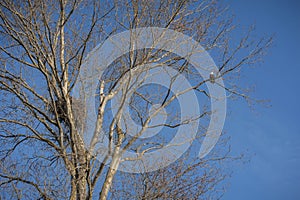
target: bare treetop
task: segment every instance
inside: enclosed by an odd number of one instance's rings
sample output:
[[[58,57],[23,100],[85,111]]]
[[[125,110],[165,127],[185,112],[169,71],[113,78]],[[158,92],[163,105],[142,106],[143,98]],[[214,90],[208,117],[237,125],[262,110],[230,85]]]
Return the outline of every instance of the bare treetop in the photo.
[[[217,143],[222,130],[225,113],[222,106],[215,106],[220,101],[224,107],[227,94],[251,100],[243,90],[235,84],[235,76],[241,69],[259,61],[272,39],[251,40],[251,31],[241,38],[237,46],[231,43],[231,32],[235,29],[231,18],[225,17],[226,11],[217,1],[178,1],[174,0],[156,1],[141,0],[137,1],[69,1],[65,0],[53,1],[16,1],[0,0],[0,7],[0,165],[0,198],[7,199],[163,199],[202,199],[221,196],[217,189],[218,184],[227,175],[222,173],[219,162],[227,159],[228,151],[223,139]],[[210,120],[217,125],[210,129]],[[124,172],[135,172],[136,168],[140,174],[132,174]],[[152,30],[163,30],[160,34]],[[211,152],[212,148],[217,142],[216,148]],[[214,57],[208,55],[212,52]]]

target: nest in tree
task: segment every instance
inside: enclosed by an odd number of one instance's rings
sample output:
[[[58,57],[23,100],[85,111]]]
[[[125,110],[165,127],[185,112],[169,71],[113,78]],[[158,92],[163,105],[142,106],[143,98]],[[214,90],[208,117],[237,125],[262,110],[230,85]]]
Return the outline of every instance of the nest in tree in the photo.
[[[75,121],[75,125],[78,131],[79,130],[83,130],[85,122],[85,118],[86,114],[84,105],[82,101],[75,98],[70,97],[71,106],[73,115]],[[69,127],[70,125],[70,119],[68,115],[67,104],[67,102],[63,99],[57,99],[56,101],[55,99],[55,104],[51,106],[50,107],[49,111],[55,116],[57,115],[59,122],[64,124]],[[56,110],[54,109],[55,107],[56,109]]]

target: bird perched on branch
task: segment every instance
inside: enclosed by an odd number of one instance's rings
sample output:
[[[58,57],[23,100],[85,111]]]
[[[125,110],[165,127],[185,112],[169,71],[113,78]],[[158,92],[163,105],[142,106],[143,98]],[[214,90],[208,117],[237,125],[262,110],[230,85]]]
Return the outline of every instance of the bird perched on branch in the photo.
[[[215,82],[215,77],[216,79],[214,72],[211,72],[209,78],[211,79],[209,80],[213,85]]]

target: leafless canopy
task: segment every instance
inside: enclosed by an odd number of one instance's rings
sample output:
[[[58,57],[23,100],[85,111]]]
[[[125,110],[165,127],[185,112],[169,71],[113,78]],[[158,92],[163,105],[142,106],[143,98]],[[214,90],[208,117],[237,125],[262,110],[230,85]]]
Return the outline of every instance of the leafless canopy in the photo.
[[[176,0],[130,0],[126,1],[70,0],[32,0],[20,1],[0,0],[0,123],[0,199],[108,199],[203,199],[216,194],[215,186],[225,177],[217,167],[227,154],[227,149],[220,148],[220,154],[213,153],[205,159],[197,159],[192,149],[176,162],[167,167],[154,172],[139,174],[117,173],[116,167],[123,161],[119,156],[122,148],[137,152],[142,156],[145,152],[160,148],[170,138],[163,136],[156,138],[155,143],[136,137],[129,136],[130,127],[126,127],[126,117],[122,116],[123,104],[114,105],[110,104],[117,93],[121,94],[121,99],[125,99],[133,80],[123,79],[135,68],[143,64],[156,63],[156,68],[165,65],[176,70],[193,82],[192,88],[207,105],[203,105],[199,114],[200,124],[195,143],[200,145],[211,112],[209,108],[209,95],[204,85],[208,80],[202,79],[186,59],[166,51],[154,49],[131,51],[115,60],[99,79],[98,89],[95,93],[97,112],[96,132],[103,128],[109,139],[109,155],[104,159],[111,159],[113,167],[109,167],[97,160],[94,151],[87,150],[83,139],[85,119],[84,103],[71,96],[86,54],[110,36],[123,31],[143,27],[159,27],[172,29],[190,36],[201,43],[206,50],[213,53],[219,70],[218,76],[228,80],[226,90],[229,94],[250,100],[235,83],[236,74],[244,66],[252,65],[260,59],[270,42],[270,38],[264,38],[258,41],[251,41],[251,30],[244,35],[238,44],[231,43],[231,33],[235,28],[226,10],[220,6],[219,2],[212,1]],[[151,105],[159,104],[161,109],[168,110],[167,106],[176,106],[176,94],[171,93],[169,88],[162,88],[154,86],[148,92],[135,85],[130,103],[132,119],[146,129],[150,121],[149,110]],[[169,122],[159,125],[169,132],[191,121],[179,122],[180,113],[173,112],[167,115]],[[118,111],[114,116],[110,115],[112,107]]]

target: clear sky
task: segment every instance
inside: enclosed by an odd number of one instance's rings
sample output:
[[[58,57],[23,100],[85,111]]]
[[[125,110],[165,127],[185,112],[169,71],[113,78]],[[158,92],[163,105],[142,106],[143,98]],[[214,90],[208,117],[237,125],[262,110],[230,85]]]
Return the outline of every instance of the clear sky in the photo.
[[[241,25],[247,25],[256,24],[256,36],[275,33],[274,44],[265,58],[265,62],[260,65],[256,68],[243,71],[242,81],[250,85],[255,84],[256,88],[254,96],[259,98],[271,100],[272,107],[268,108],[261,106],[255,106],[255,113],[249,109],[244,103],[239,102],[235,102],[234,106],[230,106],[231,111],[227,118],[225,130],[227,130],[233,141],[231,141],[233,152],[237,153],[243,151],[247,151],[248,155],[252,155],[250,163],[243,165],[238,165],[233,169],[234,173],[228,181],[230,185],[226,193],[223,198],[225,200],[240,199],[247,200],[279,200],[283,199],[292,200],[296,200],[300,199],[300,119],[299,115],[300,111],[300,76],[300,52],[299,48],[300,44],[300,1],[296,0],[227,0],[226,2],[230,7],[231,12],[235,14],[237,23]]]

